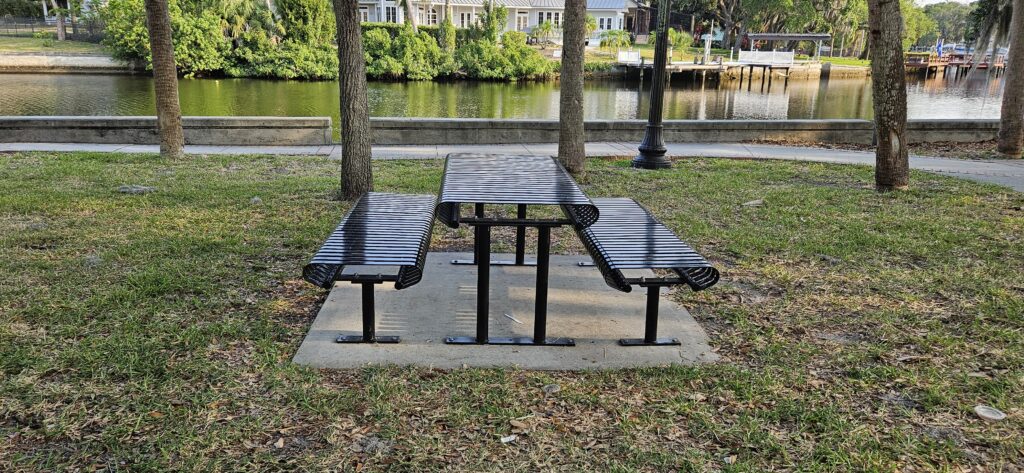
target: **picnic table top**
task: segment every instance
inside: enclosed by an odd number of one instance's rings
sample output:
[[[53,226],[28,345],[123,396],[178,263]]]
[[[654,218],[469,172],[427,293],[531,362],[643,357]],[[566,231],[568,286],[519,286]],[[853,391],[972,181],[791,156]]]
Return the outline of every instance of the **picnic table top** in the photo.
[[[438,218],[447,225],[454,228],[459,226],[459,204],[501,204],[562,205],[575,223],[587,227],[598,220],[598,209],[568,173],[552,156],[466,154],[452,154],[447,157],[438,206]]]

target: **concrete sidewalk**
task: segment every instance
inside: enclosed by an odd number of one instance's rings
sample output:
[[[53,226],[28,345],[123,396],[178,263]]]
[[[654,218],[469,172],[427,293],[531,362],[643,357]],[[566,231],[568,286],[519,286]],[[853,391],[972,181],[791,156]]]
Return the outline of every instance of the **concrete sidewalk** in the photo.
[[[874,165],[874,152],[777,145],[737,143],[671,143],[666,146],[670,156],[754,159],[774,159],[845,164]],[[914,156],[910,160],[911,168],[977,181],[1002,185],[1024,193],[1024,160],[967,160]],[[553,155],[557,153],[557,143],[533,144],[373,146],[373,156],[377,159],[438,159],[452,153],[466,152],[504,154],[530,154]],[[310,146],[220,146],[186,145],[186,152],[192,154],[262,154],[317,155],[340,160],[340,145]],[[0,152],[30,151],[156,153],[158,145],[47,143],[0,143]],[[595,142],[586,144],[587,156],[633,156],[637,153],[636,143],[614,142]]]

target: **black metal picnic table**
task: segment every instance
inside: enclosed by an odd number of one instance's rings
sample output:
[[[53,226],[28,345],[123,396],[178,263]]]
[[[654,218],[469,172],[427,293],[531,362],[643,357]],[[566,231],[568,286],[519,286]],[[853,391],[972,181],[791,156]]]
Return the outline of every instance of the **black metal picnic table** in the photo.
[[[474,227],[474,258],[472,262],[454,259],[453,264],[475,264],[478,268],[476,337],[448,337],[445,342],[451,344],[547,345],[572,346],[575,341],[569,338],[548,338],[546,334],[547,300],[551,228],[569,225],[587,228],[598,220],[598,209],[561,165],[554,158],[545,156],[520,156],[473,154],[452,154],[447,157],[436,216],[449,227],[456,228],[462,223]],[[488,337],[490,265],[494,264],[531,265],[525,259],[525,231],[527,227],[538,228],[537,269],[534,332],[534,337]],[[490,256],[490,231],[492,227],[516,227],[516,260],[492,262]],[[529,205],[561,206],[565,218],[527,218],[527,209]],[[517,218],[487,217],[484,208],[488,205],[517,205]],[[468,217],[461,215],[461,204],[474,205],[474,214]]]

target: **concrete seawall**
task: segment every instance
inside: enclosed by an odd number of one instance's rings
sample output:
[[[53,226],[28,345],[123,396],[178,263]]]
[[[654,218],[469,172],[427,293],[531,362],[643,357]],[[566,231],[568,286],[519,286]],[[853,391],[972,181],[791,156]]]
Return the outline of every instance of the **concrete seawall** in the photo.
[[[874,143],[874,124],[868,120],[669,120],[664,122],[664,137],[667,142],[713,142],[782,141],[870,145]],[[423,144],[427,145],[454,144],[549,143],[558,141],[558,120],[426,119],[414,118],[380,118],[372,120],[375,144],[401,145],[406,144]],[[943,141],[974,142],[994,140],[998,129],[998,120],[910,120],[908,124],[909,141],[913,143]],[[618,141],[627,142],[638,142],[643,138],[646,122],[641,120],[592,120],[585,123],[587,141],[598,142]]]
[[[91,74],[101,73],[112,74],[119,74],[140,72],[145,70],[139,65],[117,60],[107,55],[93,54],[45,53],[18,53],[6,52],[0,54],[0,73],[68,73]]]
[[[37,116],[33,117],[11,116],[0,116],[0,142],[106,143],[113,144],[157,144],[159,140],[156,125],[156,117],[62,116]],[[327,117],[183,117],[183,125],[186,144],[205,145],[322,145],[331,144],[331,119]]]
[[[663,123],[666,142],[715,142],[780,141],[870,145],[875,141],[873,122],[866,120],[670,120]],[[558,120],[452,119],[410,118],[373,118],[372,123],[374,145],[412,145],[538,143],[558,142]],[[0,116],[0,142],[26,142],[154,144],[158,142],[155,117],[42,117]],[[332,124],[330,117],[184,117],[186,143],[210,145],[323,145],[331,143]],[[908,123],[909,141],[913,143],[946,141],[973,142],[994,140],[998,129],[998,120],[912,120]],[[586,122],[586,140],[593,142],[639,142],[644,134],[646,122],[639,120],[594,120]]]

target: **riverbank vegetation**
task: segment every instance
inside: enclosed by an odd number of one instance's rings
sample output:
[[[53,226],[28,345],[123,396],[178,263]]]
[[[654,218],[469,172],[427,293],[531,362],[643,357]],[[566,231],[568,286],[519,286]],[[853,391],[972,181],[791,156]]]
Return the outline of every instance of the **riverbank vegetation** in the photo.
[[[635,197],[724,271],[720,285],[700,293],[678,290],[667,296],[687,307],[707,330],[721,363],[700,366],[600,372],[527,372],[511,369],[438,370],[390,368],[318,371],[290,363],[326,293],[301,280],[301,269],[350,204],[336,201],[338,163],[318,157],[250,156],[192,156],[172,161],[152,155],[35,153],[0,155],[0,259],[0,467],[0,471],[156,470],[405,470],[758,471],[968,471],[1011,471],[1022,459],[1024,384],[1023,299],[1020,276],[1024,271],[1024,197],[1007,189],[918,172],[908,192],[878,194],[872,188],[872,168],[805,163],[687,159],[659,172],[637,172],[624,160],[589,160],[584,189],[589,195]],[[434,194],[442,172],[442,161],[374,161],[375,190]],[[431,251],[469,250],[472,232],[437,227]],[[557,229],[554,252],[579,255],[583,251],[570,229]],[[976,404],[994,405],[1010,417],[992,424],[974,416]],[[148,195],[122,195],[115,190],[128,183],[155,187]],[[514,232],[495,233],[495,252],[514,248]],[[546,396],[541,387],[558,384],[560,392]],[[514,432],[519,439],[506,445],[499,439]]]
[[[333,12],[326,0],[281,0],[274,3],[274,10],[262,2],[203,2],[192,0],[175,0],[170,2],[175,58],[179,72],[186,76],[272,77],[293,79],[331,79],[337,77],[338,65]],[[518,80],[545,77],[557,71],[557,62],[548,60],[533,48],[527,46],[525,34],[517,32],[498,33],[507,21],[507,7],[488,3],[481,11],[479,23],[468,29],[456,30],[448,17],[435,28],[387,23],[362,25],[368,74],[372,78],[420,80],[459,78],[491,80]],[[151,61],[142,0],[111,0],[102,11],[107,24],[106,44],[118,59]]]
[[[335,24],[329,0],[283,0],[279,2],[174,0],[170,4],[178,73],[187,76],[263,77],[305,79],[331,79],[337,77],[337,53],[333,44]],[[509,11],[499,4],[481,10],[478,25],[458,30],[445,18],[454,34],[441,38],[442,25],[411,27],[392,23],[364,24],[364,34],[377,30],[387,31],[390,39],[377,32],[363,42],[387,47],[380,50],[367,49],[368,69],[372,78],[391,80],[458,79],[518,80],[547,77],[557,73],[560,61],[547,59],[524,46],[519,35],[501,35]],[[695,2],[675,6],[681,13],[694,15],[694,37],[706,32],[713,21],[724,37],[716,43],[712,55],[727,57],[731,47],[748,46],[741,41],[744,33],[781,31],[828,32],[834,35],[829,55],[866,57],[866,0],[828,4],[821,8],[810,8],[812,2],[746,2],[726,0],[717,3]],[[976,34],[990,0],[981,3],[981,8],[949,2],[921,7],[910,0],[902,0],[905,46],[934,44],[940,35],[948,41],[970,41]],[[141,0],[111,0],[103,5],[93,5],[106,24],[105,45],[118,58],[148,63],[150,55]],[[687,31],[691,24],[676,24],[673,31],[674,61],[689,61],[703,54]],[[551,24],[535,26],[529,34],[542,41],[559,38],[561,32]],[[649,44],[633,45],[627,33],[616,48],[635,47],[645,58],[653,55]],[[607,71],[606,57],[587,65],[587,71]],[[809,54],[814,52],[810,44],[787,44]]]

